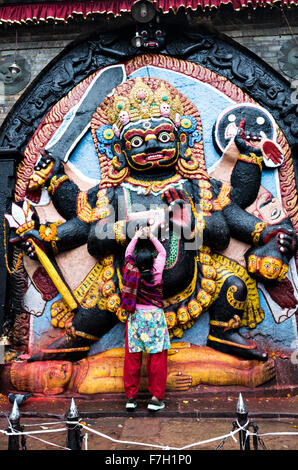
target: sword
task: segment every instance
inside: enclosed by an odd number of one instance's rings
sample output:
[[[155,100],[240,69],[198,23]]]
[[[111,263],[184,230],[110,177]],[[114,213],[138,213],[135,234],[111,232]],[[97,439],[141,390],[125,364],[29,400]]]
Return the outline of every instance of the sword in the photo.
[[[33,238],[29,237],[28,239],[34,247],[37,257],[39,261],[46,271],[60,294],[63,300],[72,312],[77,307],[77,303],[72,294],[71,291],[62,278],[62,276],[44,251],[39,246]],[[23,208],[12,202],[12,214],[5,214],[5,217],[9,224],[10,228],[15,228],[22,239],[26,234],[26,233],[34,227],[34,221],[32,220],[33,212],[30,208],[28,201],[24,201]]]

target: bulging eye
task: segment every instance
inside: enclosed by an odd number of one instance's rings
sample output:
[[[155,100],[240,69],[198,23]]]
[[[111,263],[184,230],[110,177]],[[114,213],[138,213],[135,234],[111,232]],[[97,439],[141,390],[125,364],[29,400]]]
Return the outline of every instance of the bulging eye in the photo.
[[[257,124],[262,125],[266,122],[265,121],[264,117],[260,116],[256,119]]]
[[[229,116],[228,114],[228,121],[231,122],[231,123],[236,121],[236,116],[234,114],[230,114]]]
[[[131,143],[132,147],[136,148],[140,147],[143,143],[143,139],[139,136],[136,136],[131,139]]]
[[[163,142],[161,143],[166,143],[170,141],[171,137],[169,133],[167,132],[161,132],[158,137],[159,141]]]

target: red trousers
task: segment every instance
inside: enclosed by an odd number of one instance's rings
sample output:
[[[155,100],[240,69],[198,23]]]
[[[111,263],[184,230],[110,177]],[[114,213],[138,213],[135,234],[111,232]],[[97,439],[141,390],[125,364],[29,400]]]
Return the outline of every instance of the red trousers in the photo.
[[[148,354],[146,367],[148,380],[148,389],[151,394],[161,400],[164,398],[167,378],[167,350],[164,350],[158,353]],[[124,368],[123,375],[125,393],[127,398],[136,398],[140,384],[141,376],[142,352],[137,352],[133,353],[129,352],[128,343],[127,330],[126,332]]]

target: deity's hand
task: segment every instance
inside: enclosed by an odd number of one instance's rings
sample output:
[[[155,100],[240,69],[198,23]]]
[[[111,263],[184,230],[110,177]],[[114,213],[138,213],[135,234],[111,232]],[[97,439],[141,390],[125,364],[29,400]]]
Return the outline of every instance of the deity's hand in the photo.
[[[298,238],[294,230],[294,229],[289,228],[282,225],[272,225],[266,227],[261,234],[260,239],[260,243],[265,245],[269,243],[273,238],[275,238],[278,249],[280,252],[282,254],[289,260],[294,256],[297,250],[298,246]]]
[[[33,244],[31,240],[27,239],[28,240],[22,240],[21,245],[20,245],[25,255],[32,259],[37,260],[37,256],[34,245]]]
[[[262,145],[262,150],[263,156],[267,158],[267,160],[271,160],[274,165],[278,165],[282,163],[283,159],[283,155],[280,149],[273,141],[269,140],[265,140]]]
[[[167,190],[163,195],[164,200],[168,203],[169,221],[171,226],[172,225],[175,229],[179,228],[183,228],[190,227],[191,223],[191,207],[186,195],[182,190],[177,190],[174,188],[170,188],[172,189]]]
[[[261,136],[259,135],[245,134],[245,119],[241,119],[237,133],[235,137],[234,141],[240,153],[244,155],[248,155],[252,153],[258,156],[262,156],[262,150],[260,146],[261,144]]]
[[[64,173],[64,169],[60,159],[56,157],[50,155],[42,150],[41,157],[38,162],[35,166],[32,174],[29,179],[28,188],[30,191],[34,191],[44,186],[47,187],[50,183],[53,176],[62,176]]]
[[[33,229],[28,231],[23,235],[21,239],[20,246],[26,256],[27,255],[29,258],[37,260],[37,257],[35,249],[33,242],[37,243],[41,248],[45,251],[42,240],[37,229]]]
[[[240,153],[245,155],[254,154],[259,157],[264,157],[266,162],[272,162],[274,166],[282,163],[283,159],[283,155],[281,149],[273,141],[266,138],[266,136],[262,136],[259,134],[251,134],[245,133],[245,119],[241,119],[239,126],[238,131],[235,137],[234,141]]]
[[[21,237],[21,241],[20,245],[26,255],[33,259],[37,259],[37,255],[35,247],[36,244],[40,248],[49,256],[53,255],[55,251],[55,244],[58,239],[57,236],[57,225],[60,225],[60,223],[45,223],[47,224],[42,224],[38,227],[36,226],[30,230],[26,231]]]

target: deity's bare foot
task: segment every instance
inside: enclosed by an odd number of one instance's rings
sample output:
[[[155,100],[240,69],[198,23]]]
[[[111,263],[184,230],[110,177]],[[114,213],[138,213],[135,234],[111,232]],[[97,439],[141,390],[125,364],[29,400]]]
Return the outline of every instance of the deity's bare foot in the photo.
[[[208,346],[218,351],[245,359],[249,360],[266,361],[268,360],[268,354],[263,351],[258,349],[256,345],[252,341],[248,340],[243,337],[237,332],[230,332],[232,331],[223,332],[218,330],[214,333],[208,335],[207,346]]]

